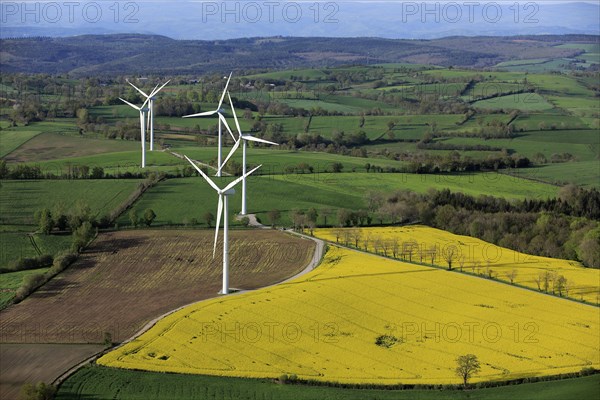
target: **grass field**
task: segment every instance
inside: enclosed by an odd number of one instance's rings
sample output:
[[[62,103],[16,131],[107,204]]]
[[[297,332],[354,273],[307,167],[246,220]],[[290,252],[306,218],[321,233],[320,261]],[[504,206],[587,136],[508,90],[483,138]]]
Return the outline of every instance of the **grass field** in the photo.
[[[4,158],[10,162],[36,162],[71,157],[78,157],[97,154],[141,149],[140,143],[135,141],[115,140],[98,139],[83,137],[68,136],[57,133],[49,132],[38,134]]]
[[[287,225],[291,223],[288,211],[315,207],[319,210],[331,210],[329,225],[335,221],[335,211],[341,208],[356,209],[365,208],[365,194],[369,191],[391,192],[402,189],[423,193],[431,188],[440,190],[445,188],[474,195],[486,194],[500,197],[520,199],[525,198],[554,198],[558,192],[558,187],[545,184],[493,173],[487,173],[468,175],[429,175],[366,173],[323,173],[299,175],[295,174],[251,177],[247,181],[247,204],[249,212],[258,214],[263,222],[268,222],[266,214],[269,210],[278,209],[282,212],[281,224]],[[135,203],[134,208],[141,211],[151,207],[157,215],[156,224],[182,224],[185,219],[190,220],[194,217],[201,222],[201,216],[207,211],[214,214],[217,206],[217,198],[200,176],[161,182],[149,190]],[[239,213],[241,209],[241,195],[238,191],[230,200],[230,213]],[[120,225],[130,225],[128,215],[122,215],[118,221]],[[216,181],[218,185],[224,186],[233,178],[221,178]],[[319,223],[324,222],[321,216]]]
[[[81,256],[78,261],[23,301],[0,312],[0,343],[102,343],[104,332],[110,332],[114,341],[118,342],[130,337],[146,323],[162,314],[192,302],[216,296],[221,286],[221,257],[212,258],[213,231],[196,231],[140,230],[101,234]],[[232,288],[251,289],[279,282],[302,270],[311,259],[314,243],[275,231],[235,231],[230,234],[230,283]]]
[[[27,232],[3,231],[0,234],[0,247],[1,251],[0,258],[0,268],[4,268],[9,266],[11,262],[21,258],[32,257],[36,257],[39,255],[31,240]],[[55,255],[63,250],[69,249],[72,242],[72,235],[49,235],[37,234],[32,237],[42,254],[46,254]],[[21,228],[21,227],[10,226],[10,229]],[[22,228],[29,228],[30,231],[35,229],[30,226]]]
[[[600,346],[598,342],[600,319],[597,308],[543,295],[483,279],[381,258],[376,256],[331,246],[319,268],[291,282],[254,292],[204,302],[184,308],[160,321],[150,330],[135,340],[103,356],[97,362],[105,366],[153,371],[264,378],[274,378],[284,374],[297,374],[299,378],[354,383],[460,383],[454,372],[456,356],[473,352],[481,361],[482,371],[474,380],[483,381],[554,374],[600,365]],[[383,335],[393,335],[397,340],[385,347],[376,345],[376,340]]]
[[[561,184],[571,183],[583,186],[589,188],[600,188],[600,181],[598,178],[598,171],[600,167],[600,162],[596,161],[562,163],[545,165],[540,167],[516,170],[512,172],[523,178],[527,178],[549,182],[555,182]]]
[[[3,181],[0,193],[0,208],[2,212],[0,219],[0,225],[31,225],[35,223],[33,217],[35,211],[42,208],[47,208],[51,210],[56,206],[61,205],[66,213],[80,202],[86,204],[91,208],[92,215],[101,216],[110,212],[130,195],[141,181],[136,179],[126,180],[36,180]]]
[[[600,380],[598,375],[581,378],[466,391],[412,390],[383,390],[349,389],[309,386],[281,385],[269,380],[262,380],[200,376],[121,370],[96,366],[79,370],[62,385],[57,396],[57,400],[85,400],[95,398],[142,400],[171,400],[175,397],[182,400],[199,398],[221,400],[248,399],[279,400],[361,400],[367,398],[373,400],[463,400],[475,398],[479,400],[505,400],[509,398],[533,400],[578,400],[595,398],[599,393],[598,385]]]
[[[359,247],[367,251],[400,259],[429,263],[433,260],[433,264],[444,268],[448,268],[448,251],[455,251],[451,258],[454,269],[459,269],[482,276],[488,276],[489,269],[496,279],[506,282],[510,282],[509,274],[515,273],[514,283],[538,290],[536,281],[543,272],[564,276],[567,280],[567,290],[562,291],[563,296],[586,301],[600,306],[600,270],[584,267],[577,262],[530,255],[494,245],[473,237],[457,235],[445,231],[423,226],[408,226],[406,227],[362,228],[357,230],[347,229],[315,229],[315,236],[334,242],[355,245],[352,234],[360,234]],[[550,282],[549,292],[554,292],[558,295],[558,291],[554,291]],[[432,255],[431,250],[435,245],[436,253]]]
[[[515,94],[497,97],[491,99],[478,101],[472,104],[474,107],[484,109],[503,109],[510,110],[515,109],[525,111],[543,111],[552,109],[553,105],[549,103],[541,96],[535,93],[523,93],[519,94]]]
[[[40,133],[39,131],[31,130],[2,130],[0,133],[0,157],[4,157],[26,142]]]
[[[48,268],[42,268],[40,269],[14,272],[8,273],[4,273],[0,274],[0,310],[4,308],[13,298],[17,289],[21,286],[24,278],[29,275],[36,274],[44,273]]]

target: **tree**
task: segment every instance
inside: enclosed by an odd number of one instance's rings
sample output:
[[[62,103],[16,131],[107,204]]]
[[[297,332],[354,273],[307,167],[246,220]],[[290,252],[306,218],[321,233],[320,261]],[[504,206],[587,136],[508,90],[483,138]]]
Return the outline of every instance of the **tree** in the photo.
[[[28,383],[24,384],[21,388],[19,395],[19,400],[49,400],[54,399],[56,392],[56,387],[52,385],[49,385],[43,382],[39,382],[35,385]]]
[[[79,251],[88,244],[89,241],[94,237],[95,231],[92,225],[89,221],[84,221],[81,226],[76,229],[73,233],[73,241],[72,246],[74,251]]]
[[[338,218],[338,222],[340,227],[342,227],[350,225],[350,221],[351,213],[349,210],[344,209],[340,209],[337,216]]]
[[[92,171],[90,177],[92,179],[102,179],[104,176],[104,171],[102,167],[96,166],[92,169]]]
[[[434,265],[434,263],[437,253],[437,247],[435,244],[431,246],[429,250],[429,253],[431,261],[431,265]]]
[[[315,208],[311,208],[307,211],[306,215],[308,222],[316,225],[318,214],[317,210]]]
[[[280,219],[281,217],[281,213],[279,210],[275,209],[273,210],[272,210],[267,213],[267,217],[271,225],[271,227],[274,227]]]
[[[210,212],[205,212],[202,217],[202,220],[209,226],[207,227],[211,227],[211,225],[215,218],[213,214]]]
[[[131,209],[128,215],[132,226],[137,227],[139,223],[139,218],[135,209]]]
[[[156,217],[156,215],[154,211],[151,209],[149,208],[144,211],[144,217],[143,215],[145,225],[148,226],[150,226]]]
[[[39,228],[40,231],[45,234],[50,234],[54,226],[54,222],[50,210],[45,208],[41,210],[36,214],[36,218],[38,222]]]
[[[342,172],[343,168],[343,164],[339,162],[336,162],[332,164],[332,170],[334,173],[338,173]]]
[[[511,284],[513,284],[518,272],[516,271],[518,270],[514,269],[507,273],[507,277],[509,278]]]
[[[457,365],[455,371],[458,376],[463,379],[464,386],[467,387],[468,381],[472,376],[480,371],[480,364],[476,356],[472,354],[468,354],[466,355],[460,356],[456,359]]]
[[[448,265],[448,270],[452,270],[452,265],[455,255],[457,251],[458,250],[456,246],[452,245],[451,245],[444,249],[444,250],[442,254],[444,258]]]

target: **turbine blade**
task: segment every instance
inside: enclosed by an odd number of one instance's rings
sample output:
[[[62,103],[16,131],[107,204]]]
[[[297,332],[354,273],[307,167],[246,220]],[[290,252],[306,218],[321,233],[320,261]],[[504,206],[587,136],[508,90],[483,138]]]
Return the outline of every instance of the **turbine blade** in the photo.
[[[242,133],[237,116],[235,110],[233,106],[232,100],[229,94],[228,92],[229,101],[234,118],[237,130],[238,130],[239,135],[242,135]]]
[[[209,116],[213,115],[219,111],[217,110],[212,110],[214,111],[203,112],[195,114],[183,116],[183,118],[201,117],[205,116]]]
[[[249,135],[242,135],[243,139],[245,140],[263,143],[273,145],[279,145],[279,144],[274,142],[268,141],[264,139],[259,138]]]
[[[218,239],[218,235],[223,208],[223,195],[219,193],[219,198],[216,225],[214,242],[213,251],[213,259],[214,259],[216,252],[216,248]]]
[[[225,95],[227,91],[230,80],[233,72],[231,72],[229,76],[225,87],[219,102],[217,109],[220,109],[222,105]]]
[[[261,164],[250,171],[246,173],[247,174],[241,176],[232,182],[227,185],[222,191],[222,192],[226,192],[228,190],[232,188],[238,183],[248,176],[261,167],[263,166]]]
[[[155,88],[152,92],[149,97],[152,97],[162,90],[170,81],[169,79],[168,81],[163,84],[160,88],[156,89],[159,85],[158,83]]]
[[[138,110],[139,111],[141,111],[141,107],[139,107],[121,98],[118,98],[122,101],[132,107]]]
[[[238,140],[239,139],[236,139],[231,130],[224,116],[220,113],[218,113],[219,118],[226,128],[230,135],[234,141],[234,142]]]
[[[185,155],[184,156],[188,161],[201,175],[216,191],[220,193],[220,189],[194,162]]]
[[[143,91],[137,87],[127,80],[128,85],[129,84],[140,93],[145,97],[148,97],[148,95]]]
[[[228,161],[233,155],[238,148],[240,144],[241,140],[237,140],[234,144],[234,145],[225,159],[219,167],[219,171],[220,170],[225,166]]]

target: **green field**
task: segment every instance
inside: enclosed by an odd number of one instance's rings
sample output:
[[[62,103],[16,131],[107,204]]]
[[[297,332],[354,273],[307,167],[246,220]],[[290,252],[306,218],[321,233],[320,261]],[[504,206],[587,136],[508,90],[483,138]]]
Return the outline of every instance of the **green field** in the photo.
[[[556,196],[558,187],[493,173],[482,173],[470,175],[426,175],[371,173],[322,173],[301,175],[294,174],[252,177],[248,179],[248,211],[257,214],[262,221],[267,222],[266,212],[275,209],[282,211],[281,224],[290,224],[289,211],[314,207],[320,210],[330,210],[329,225],[335,221],[336,210],[342,208],[357,209],[365,207],[365,194],[369,191],[391,192],[397,190],[411,190],[424,194],[429,188],[440,189],[447,188],[454,191],[475,195],[482,194],[510,198],[547,198]],[[216,214],[217,198],[212,190],[200,176],[188,178],[167,180],[148,190],[134,206],[139,212],[151,207],[157,214],[156,224],[182,224],[185,219],[190,220],[194,218],[200,221],[205,212]],[[240,187],[237,187],[238,193],[230,200],[230,213],[235,214],[240,212],[241,206]],[[118,221],[120,225],[130,225],[128,215],[123,215]],[[218,185],[225,186],[232,178],[216,179]],[[325,222],[321,216],[318,223]]]
[[[5,156],[32,138],[40,134],[40,131],[32,130],[19,130],[16,129],[12,130],[3,130],[0,134],[0,158]]]
[[[42,268],[40,269],[30,270],[7,273],[0,274],[0,310],[6,307],[14,297],[16,290],[20,287],[22,283],[24,278],[29,275],[36,274],[41,274],[46,272],[48,268]]]
[[[32,242],[25,232],[16,232],[0,232],[0,247],[1,251],[0,260],[0,268],[5,268],[9,266],[11,262],[23,258],[37,257],[39,254],[34,247]],[[72,242],[72,235],[48,235],[38,234],[33,236],[34,242],[43,254],[55,255],[61,251],[69,249]],[[31,231],[34,227],[29,227]]]
[[[534,93],[522,93],[520,94],[515,94],[497,97],[491,99],[478,101],[472,104],[474,107],[484,109],[504,109],[508,110],[515,109],[525,111],[542,111],[549,110],[553,108],[552,104],[548,103],[542,96]]]
[[[513,171],[521,177],[548,182],[554,182],[558,184],[562,184],[571,183],[590,188],[600,188],[600,180],[598,176],[600,165],[599,161],[587,161],[585,162],[572,162],[546,165],[534,168],[522,169],[517,171]]]
[[[128,180],[73,180],[3,181],[0,193],[0,208],[2,212],[0,219],[0,225],[34,225],[33,215],[36,210],[48,207],[51,211],[55,206],[62,205],[66,213],[79,202],[83,202],[89,206],[93,215],[100,216],[107,214],[126,199],[134,190],[141,181],[134,179]]]
[[[170,374],[123,370],[95,366],[81,369],[62,384],[57,396],[58,400],[111,399],[144,400],[201,399],[229,400],[246,399],[281,400],[357,400],[361,399],[384,400],[460,400],[467,399],[490,400],[522,399],[533,400],[576,400],[597,398],[599,391],[600,375],[570,379],[465,391],[459,390],[394,390],[352,389],[298,385],[281,385],[269,380],[213,377],[206,376]]]

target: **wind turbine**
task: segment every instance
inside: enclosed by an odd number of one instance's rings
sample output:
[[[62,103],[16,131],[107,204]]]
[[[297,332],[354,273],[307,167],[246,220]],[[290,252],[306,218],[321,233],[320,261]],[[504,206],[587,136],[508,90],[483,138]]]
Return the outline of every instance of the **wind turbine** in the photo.
[[[156,85],[150,95],[147,94],[143,91],[128,81],[126,82],[128,83],[148,100],[149,98],[149,110],[146,128],[149,126],[150,134],[150,151],[153,151],[154,133],[154,126],[153,122],[154,116],[154,111],[153,113],[155,95],[167,85],[171,81],[169,80],[159,88],[157,87],[160,85]]]
[[[228,196],[235,194],[234,186],[261,167],[260,165],[249,172],[228,184],[225,188],[221,189],[191,160],[186,155],[185,157],[188,161],[202,176],[212,187],[218,193],[219,198],[214,242],[213,251],[213,260],[215,256],[219,229],[220,225],[221,215],[223,215],[223,271],[222,294],[229,294],[229,278],[228,274],[229,264],[228,233]]]
[[[239,139],[235,143],[223,163],[224,166],[240,145],[240,142],[243,142],[243,150],[242,175],[244,178],[242,181],[242,202],[241,215],[247,215],[246,200],[246,181],[245,177],[246,171],[246,149],[248,141],[263,143],[273,145],[280,145],[277,143],[269,141],[246,134],[243,134],[240,127],[239,121],[236,114],[230,94],[227,93],[234,118],[237,130],[239,135]]]
[[[140,113],[140,121],[141,137],[142,155],[141,168],[145,168],[145,146],[146,116],[149,110],[146,106],[148,100],[147,98],[141,107],[139,107],[121,98],[119,99],[133,108],[137,109]]]
[[[222,105],[230,80],[232,76],[232,71],[229,76],[221,97],[218,105],[217,109],[211,111],[203,112],[195,114],[183,116],[183,118],[201,117],[206,116],[211,116],[217,114],[219,119],[218,132],[218,158],[217,163],[218,167],[216,176],[221,178],[222,156],[222,125],[224,125],[235,142],[236,140],[231,130],[228,125],[226,120],[222,113],[223,112]]]

